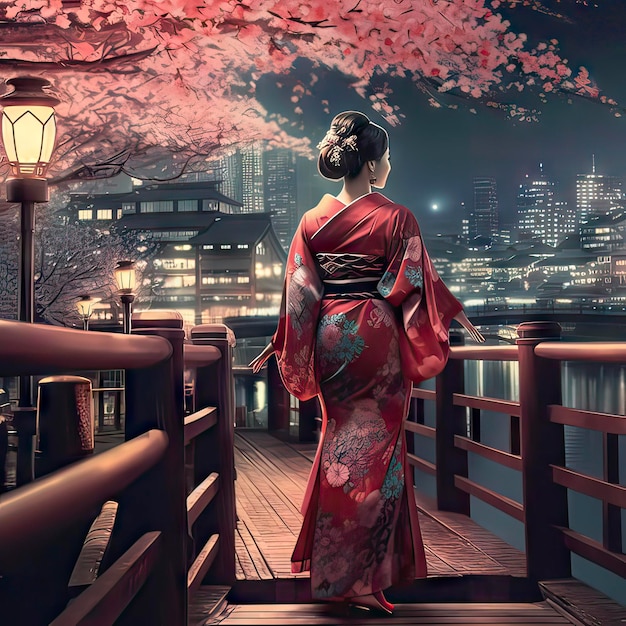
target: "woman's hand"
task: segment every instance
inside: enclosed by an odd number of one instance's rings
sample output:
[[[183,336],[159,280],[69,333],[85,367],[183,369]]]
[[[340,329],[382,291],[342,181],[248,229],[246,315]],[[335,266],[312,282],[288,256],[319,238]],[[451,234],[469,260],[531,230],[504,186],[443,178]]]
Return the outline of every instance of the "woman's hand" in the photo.
[[[456,320],[467,330],[471,338],[478,343],[483,343],[485,339],[478,329],[470,322],[466,315],[464,311],[460,311],[454,318]]]
[[[252,367],[254,373],[258,373],[264,364],[267,360],[275,351],[273,344],[270,342],[258,356],[249,363],[249,367]]]

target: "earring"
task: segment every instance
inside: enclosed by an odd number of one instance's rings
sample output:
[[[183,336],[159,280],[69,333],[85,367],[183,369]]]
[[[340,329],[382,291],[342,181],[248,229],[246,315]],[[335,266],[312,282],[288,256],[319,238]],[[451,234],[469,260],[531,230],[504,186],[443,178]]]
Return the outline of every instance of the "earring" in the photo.
[[[369,180],[369,184],[372,185],[376,182],[377,178],[374,176],[372,174]]]

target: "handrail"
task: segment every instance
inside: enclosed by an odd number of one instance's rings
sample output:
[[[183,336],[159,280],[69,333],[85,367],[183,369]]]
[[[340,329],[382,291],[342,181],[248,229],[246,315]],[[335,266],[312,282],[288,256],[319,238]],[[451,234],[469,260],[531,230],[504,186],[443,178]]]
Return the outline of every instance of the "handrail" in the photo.
[[[141,589],[152,572],[161,552],[162,538],[160,532],[148,532],[139,539],[101,576],[75,599],[68,606],[49,626],[70,626],[83,625],[102,626],[114,624],[131,601]]]
[[[203,367],[211,365],[216,362],[221,358],[221,352],[217,347],[209,345],[184,344],[183,348],[185,367],[192,368]]]
[[[408,443],[408,460],[411,465],[435,477],[439,509],[469,514],[468,494],[485,502],[523,523],[525,527],[527,575],[536,580],[567,577],[571,575],[571,553],[575,553],[618,575],[626,573],[626,557],[622,554],[621,511],[626,505],[626,488],[619,481],[619,435],[626,432],[626,416],[564,407],[561,388],[562,361],[578,361],[626,364],[626,342],[559,342],[560,328],[555,322],[525,322],[518,329],[519,338],[515,346],[451,346],[449,362],[436,379],[436,392],[425,389],[411,395],[414,399],[435,401],[435,430],[422,424],[407,424],[406,431],[435,435],[436,462],[432,463],[415,456],[412,439]],[[517,361],[519,374],[519,402],[465,394],[465,360]],[[563,424],[601,431],[603,435],[603,477],[593,477],[565,466],[565,443]],[[518,502],[472,480],[468,465],[469,453],[522,473],[522,501]],[[602,502],[602,543],[568,528],[568,490],[595,497]],[[509,451],[487,445],[480,440],[481,410],[502,413],[510,420]],[[468,416],[471,434],[466,436]]]
[[[218,412],[216,407],[206,407],[189,415],[184,418],[184,444],[187,445],[202,433],[216,425],[217,421]]]
[[[518,347],[515,345],[498,345],[496,346],[454,346],[450,348],[450,359],[471,360],[509,361],[518,361]]]
[[[61,469],[3,496],[0,502],[0,559],[13,556],[21,552],[26,546],[38,541],[45,542],[50,536],[73,523],[82,516],[90,514],[95,506],[117,494],[154,465],[163,456],[168,444],[168,436],[164,431],[152,430],[129,441],[109,450]]]
[[[595,342],[591,343],[575,342],[543,342],[535,347],[535,355],[549,359],[565,361],[583,360],[597,362],[626,362],[626,342]]]
[[[12,376],[26,374],[53,374],[61,372],[85,370],[134,369],[149,367],[167,359],[172,353],[172,347],[168,341],[160,337],[139,336],[115,333],[93,332],[56,327],[45,325],[0,320],[0,336],[2,340],[2,359],[0,359],[0,376]]]

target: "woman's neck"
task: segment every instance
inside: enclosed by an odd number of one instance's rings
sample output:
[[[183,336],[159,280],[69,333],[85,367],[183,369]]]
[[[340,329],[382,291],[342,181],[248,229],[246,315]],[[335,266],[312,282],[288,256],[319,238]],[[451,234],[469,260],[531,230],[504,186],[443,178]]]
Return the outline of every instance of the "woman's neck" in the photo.
[[[342,191],[336,196],[338,200],[347,205],[360,197],[365,195],[371,192],[371,186],[369,182],[369,173],[365,167],[360,174],[354,178],[348,179],[344,177],[344,183]]]

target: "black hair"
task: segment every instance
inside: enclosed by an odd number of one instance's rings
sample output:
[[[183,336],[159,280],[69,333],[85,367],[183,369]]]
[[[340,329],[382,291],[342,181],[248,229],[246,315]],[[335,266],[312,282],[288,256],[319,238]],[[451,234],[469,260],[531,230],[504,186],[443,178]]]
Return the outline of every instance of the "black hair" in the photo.
[[[357,176],[367,161],[378,161],[383,157],[389,145],[388,134],[383,128],[372,122],[365,114],[355,111],[346,111],[335,116],[331,124],[329,133],[338,136],[340,141],[356,135],[356,144],[353,149],[347,146],[337,150],[337,144],[323,140],[321,144],[320,153],[318,159],[318,169],[321,175],[328,179],[337,180],[344,177],[353,178]]]

